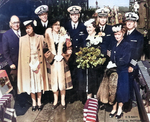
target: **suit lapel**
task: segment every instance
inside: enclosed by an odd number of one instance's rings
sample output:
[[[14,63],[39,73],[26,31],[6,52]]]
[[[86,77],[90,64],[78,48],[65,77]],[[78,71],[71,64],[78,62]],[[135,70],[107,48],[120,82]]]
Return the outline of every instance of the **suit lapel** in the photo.
[[[19,37],[15,34],[13,30],[11,28],[11,34],[12,38],[17,38],[14,40],[17,40],[18,39],[19,41]]]

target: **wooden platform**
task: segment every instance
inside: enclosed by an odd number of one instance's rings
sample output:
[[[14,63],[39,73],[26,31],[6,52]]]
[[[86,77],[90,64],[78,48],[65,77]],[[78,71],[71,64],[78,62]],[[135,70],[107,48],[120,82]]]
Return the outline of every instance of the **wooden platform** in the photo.
[[[41,112],[38,111],[32,112],[31,108],[29,105],[24,108],[20,108],[18,105],[16,108],[17,118],[17,122],[83,122],[83,109],[84,105],[79,101],[77,101],[71,104],[67,104],[67,106],[66,110],[63,110],[60,105],[54,110],[51,109],[52,105],[53,104],[48,103],[46,104]],[[111,110],[111,106],[107,106],[106,109],[107,110],[100,110],[99,108],[98,116],[99,122],[141,122],[140,119],[137,107],[132,108],[131,112],[125,113],[124,113],[122,118],[118,120],[114,118],[110,118],[109,115],[109,114]]]

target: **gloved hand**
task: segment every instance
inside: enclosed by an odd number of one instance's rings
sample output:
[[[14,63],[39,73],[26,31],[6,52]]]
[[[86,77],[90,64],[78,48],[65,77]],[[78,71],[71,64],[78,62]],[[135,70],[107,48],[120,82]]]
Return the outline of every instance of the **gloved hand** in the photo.
[[[61,55],[57,55],[53,58],[57,61],[60,62],[63,58],[63,56]]]

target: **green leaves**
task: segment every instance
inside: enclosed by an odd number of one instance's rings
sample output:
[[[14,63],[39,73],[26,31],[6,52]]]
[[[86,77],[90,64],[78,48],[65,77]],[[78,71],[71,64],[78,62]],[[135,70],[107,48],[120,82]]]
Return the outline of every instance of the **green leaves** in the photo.
[[[80,48],[80,51],[76,53],[77,56],[76,61],[78,64],[77,68],[81,68],[83,69],[93,67],[91,68],[98,66],[96,65],[100,65],[104,64],[104,63],[106,59],[102,53],[101,55],[101,50],[99,48],[89,47],[83,47],[85,48]]]

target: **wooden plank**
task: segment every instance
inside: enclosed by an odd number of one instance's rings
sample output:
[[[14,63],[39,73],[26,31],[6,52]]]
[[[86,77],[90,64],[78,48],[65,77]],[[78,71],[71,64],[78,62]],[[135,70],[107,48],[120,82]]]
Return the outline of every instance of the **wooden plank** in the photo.
[[[98,118],[99,122],[105,122],[105,114],[106,114],[105,110],[100,110],[99,108],[98,114]]]
[[[50,118],[48,122],[83,122],[83,109],[84,105],[79,101],[77,101],[71,104],[67,104],[66,110],[63,110],[61,106],[61,105],[57,108],[56,108],[52,114],[51,113]]]
[[[40,111],[34,122],[47,122],[49,120],[50,116],[49,115],[54,111],[51,110],[52,104],[49,103],[45,105],[44,106],[41,112]]]
[[[17,111],[19,110],[20,112],[23,111],[21,112],[25,111],[24,115],[21,115],[17,116],[17,122],[34,122],[34,121],[38,115],[39,113],[39,111],[35,111],[35,112],[32,111],[32,107],[27,106],[26,108],[19,108],[18,106]],[[27,110],[26,111],[26,109],[27,109]]]
[[[119,119],[116,119],[115,116],[112,118],[109,117],[110,111],[106,111],[106,118],[105,122],[141,122],[139,115],[138,109],[139,108],[136,107],[132,108],[130,112],[124,113],[126,112],[123,112],[123,116]]]
[[[51,110],[52,104],[49,103],[44,106],[42,111],[41,112],[37,111],[33,112],[32,111],[30,106],[27,106],[26,111],[24,114],[25,115],[21,115],[17,116],[17,122],[83,122],[83,110],[84,106],[81,101],[77,101],[71,104],[67,104],[66,110],[63,110],[60,104],[55,110]],[[121,119],[117,120],[115,117],[111,118],[109,116],[110,111],[112,110],[112,106],[108,105],[105,110],[100,110],[99,108],[98,115],[99,122],[141,122],[139,115],[138,108],[136,107],[132,108],[132,110],[131,111],[126,113],[124,111],[123,117]],[[20,111],[24,109],[25,108],[21,109],[20,107]]]

